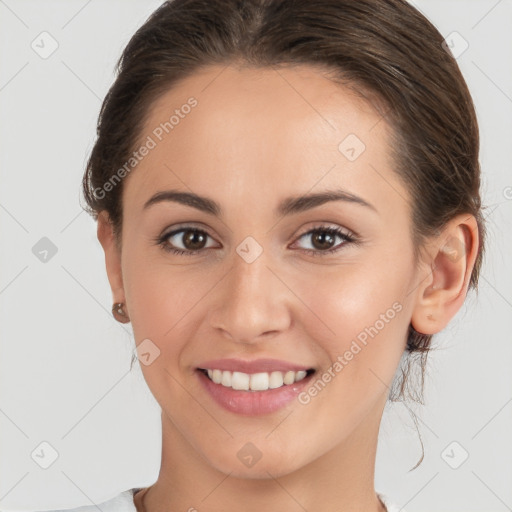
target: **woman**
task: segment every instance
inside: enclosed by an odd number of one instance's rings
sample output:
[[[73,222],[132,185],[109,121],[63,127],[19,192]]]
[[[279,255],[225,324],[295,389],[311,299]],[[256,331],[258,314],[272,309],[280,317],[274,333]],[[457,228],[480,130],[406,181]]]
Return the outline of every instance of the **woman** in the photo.
[[[433,24],[403,0],[237,1],[176,0],[164,3],[135,34],[121,56],[118,75],[103,104],[97,137],[83,182],[88,211],[97,219],[117,320],[131,323],[144,378],[162,410],[162,459],[159,477],[150,488],[128,490],[100,509],[148,512],[184,510],[217,511],[245,510],[394,511],[396,506],[374,489],[374,467],[380,421],[387,400],[406,397],[408,378],[393,379],[400,363],[418,355],[423,365],[433,335],[443,329],[462,306],[469,288],[477,286],[485,235],[479,194],[478,127],[471,97],[456,63]]]

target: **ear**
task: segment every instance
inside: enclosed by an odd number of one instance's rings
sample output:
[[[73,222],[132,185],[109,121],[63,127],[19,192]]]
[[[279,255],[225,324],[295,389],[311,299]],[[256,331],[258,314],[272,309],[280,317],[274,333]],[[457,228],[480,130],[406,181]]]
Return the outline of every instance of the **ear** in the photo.
[[[107,212],[104,210],[99,213],[97,221],[97,236],[102,246],[105,253],[105,261],[107,274],[112,292],[114,303],[125,302],[125,298],[121,266],[121,253],[116,244],[111,223]]]
[[[423,278],[417,290],[416,299],[411,322],[415,330],[424,334],[434,334],[442,330],[456,314],[465,300],[470,279],[478,251],[479,241],[478,227],[475,217],[469,214],[462,214],[451,220],[428,246],[426,253],[428,254],[424,262],[426,271],[422,271]]]

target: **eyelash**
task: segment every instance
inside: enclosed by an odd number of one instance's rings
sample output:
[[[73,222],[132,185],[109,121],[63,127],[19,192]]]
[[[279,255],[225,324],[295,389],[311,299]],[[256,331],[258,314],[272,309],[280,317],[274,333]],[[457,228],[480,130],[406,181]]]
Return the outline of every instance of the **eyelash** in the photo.
[[[339,244],[333,248],[325,250],[302,249],[305,253],[314,256],[323,256],[335,253],[339,251],[348,244],[357,244],[358,240],[355,235],[347,233],[338,228],[323,226],[317,226],[298,237],[300,239],[305,236],[317,233],[327,233],[331,235],[336,235],[343,239],[344,243]],[[202,249],[194,251],[178,249],[169,245],[168,239],[173,236],[181,232],[191,232],[203,234],[211,238],[209,234],[205,231],[197,228],[185,226],[157,238],[155,241],[157,245],[161,246],[164,251],[178,255],[183,255],[192,256],[204,250]]]

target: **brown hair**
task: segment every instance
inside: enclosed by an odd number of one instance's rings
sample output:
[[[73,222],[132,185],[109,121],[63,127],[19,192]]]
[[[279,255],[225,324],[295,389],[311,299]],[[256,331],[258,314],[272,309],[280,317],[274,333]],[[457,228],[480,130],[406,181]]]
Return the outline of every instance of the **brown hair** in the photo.
[[[479,230],[479,249],[468,287],[476,288],[483,255],[485,230],[480,197],[479,136],[475,109],[465,81],[454,58],[444,47],[442,35],[421,13],[404,0],[193,0],[175,0],[163,3],[129,41],[117,65],[117,78],[104,99],[97,125],[97,139],[88,162],[82,185],[88,211],[95,219],[100,211],[107,210],[120,249],[122,225],[121,182],[106,194],[95,194],[129,158],[134,149],[151,105],[159,95],[204,66],[234,64],[259,67],[308,64],[326,69],[343,84],[375,104],[392,129],[390,149],[395,171],[409,191],[413,210],[413,239],[417,257],[426,238],[437,233],[449,220],[461,213],[475,215]],[[409,326],[406,364],[397,375],[390,396],[392,400],[401,398],[406,390],[416,401],[422,393],[413,396],[407,384],[411,361],[420,362],[422,392],[426,358],[432,336],[419,333]]]

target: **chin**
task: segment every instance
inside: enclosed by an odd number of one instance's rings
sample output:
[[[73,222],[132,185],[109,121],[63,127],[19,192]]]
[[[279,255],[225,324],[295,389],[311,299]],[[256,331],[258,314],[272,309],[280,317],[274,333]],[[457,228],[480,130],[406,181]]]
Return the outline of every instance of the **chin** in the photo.
[[[237,438],[233,439],[219,450],[220,445],[205,447],[201,451],[209,466],[220,472],[236,478],[247,479],[267,479],[273,477],[280,477],[298,470],[303,464],[307,464],[303,452],[301,459],[296,455],[302,451],[299,445],[295,447],[269,443],[263,439],[254,439],[254,443],[247,440],[251,437],[244,437],[243,439]]]

